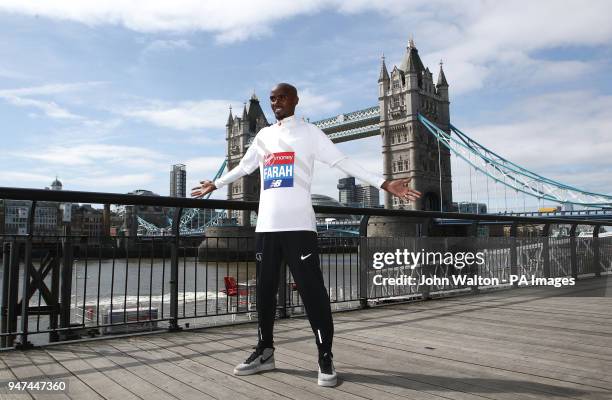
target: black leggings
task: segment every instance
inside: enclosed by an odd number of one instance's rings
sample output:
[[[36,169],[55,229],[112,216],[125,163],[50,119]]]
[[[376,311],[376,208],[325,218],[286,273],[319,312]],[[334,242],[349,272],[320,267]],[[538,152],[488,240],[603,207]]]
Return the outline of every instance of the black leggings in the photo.
[[[276,296],[278,291],[280,268],[285,268],[285,263],[288,264],[305,308],[320,353],[331,352],[334,329],[328,293],[324,285],[323,275],[319,265],[317,234],[311,231],[256,232],[256,256],[257,278],[256,304],[258,320],[259,346],[273,347],[273,329],[277,300]]]

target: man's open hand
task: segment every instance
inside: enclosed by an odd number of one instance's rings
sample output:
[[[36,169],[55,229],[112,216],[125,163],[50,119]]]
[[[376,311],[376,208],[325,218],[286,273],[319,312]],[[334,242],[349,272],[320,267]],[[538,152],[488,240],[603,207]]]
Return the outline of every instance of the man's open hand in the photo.
[[[191,196],[194,197],[198,198],[202,197],[211,192],[217,189],[213,182],[209,180],[205,180],[200,182],[201,185],[196,187],[192,188]]]
[[[407,201],[412,201],[416,200],[421,197],[421,192],[411,189],[410,190],[410,186],[411,178],[406,178],[402,179],[390,180],[385,181],[381,187],[395,196],[396,196]]]

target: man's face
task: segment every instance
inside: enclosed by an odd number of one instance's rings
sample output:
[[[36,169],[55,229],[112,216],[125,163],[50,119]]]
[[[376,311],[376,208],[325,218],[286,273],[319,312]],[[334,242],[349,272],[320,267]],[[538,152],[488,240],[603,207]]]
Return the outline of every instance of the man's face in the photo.
[[[270,101],[272,110],[277,120],[280,120],[286,117],[294,115],[295,109],[299,99],[290,87],[279,85],[272,89],[270,96]]]

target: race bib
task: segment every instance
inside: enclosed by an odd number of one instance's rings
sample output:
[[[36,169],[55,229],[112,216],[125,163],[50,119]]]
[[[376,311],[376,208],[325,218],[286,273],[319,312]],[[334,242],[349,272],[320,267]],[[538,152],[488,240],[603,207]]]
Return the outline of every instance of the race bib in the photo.
[[[293,187],[293,179],[295,155],[295,152],[281,152],[277,153],[267,154],[264,159],[263,175],[264,183],[264,190],[272,188],[287,187]]]

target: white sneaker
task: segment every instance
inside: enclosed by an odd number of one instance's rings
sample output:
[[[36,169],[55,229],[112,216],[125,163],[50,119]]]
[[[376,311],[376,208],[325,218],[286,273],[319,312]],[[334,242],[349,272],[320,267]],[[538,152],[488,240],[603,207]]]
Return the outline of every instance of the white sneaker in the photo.
[[[235,375],[241,376],[254,374],[263,371],[271,370],[275,369],[274,348],[263,348],[255,347],[255,351],[246,359],[246,361],[236,366],[233,371]]]
[[[331,387],[337,385],[337,374],[333,362],[333,353],[324,353],[319,356],[318,381],[318,386]]]

